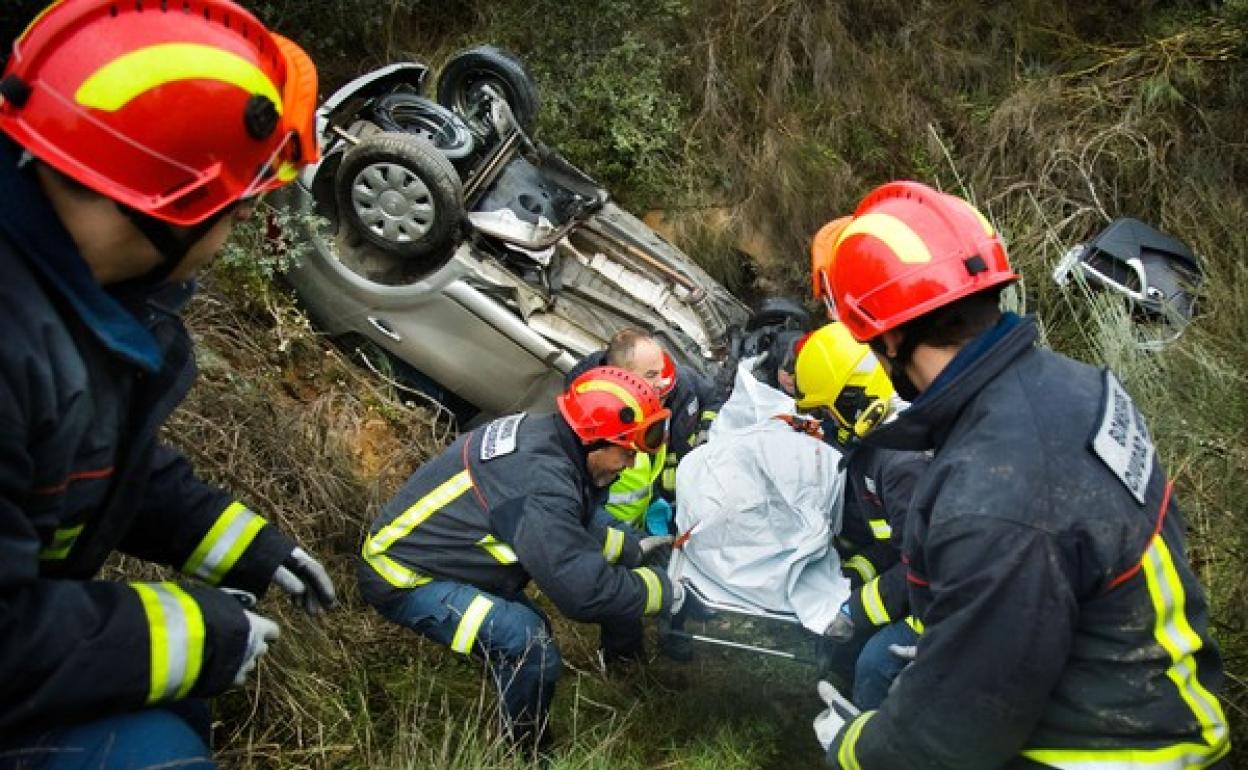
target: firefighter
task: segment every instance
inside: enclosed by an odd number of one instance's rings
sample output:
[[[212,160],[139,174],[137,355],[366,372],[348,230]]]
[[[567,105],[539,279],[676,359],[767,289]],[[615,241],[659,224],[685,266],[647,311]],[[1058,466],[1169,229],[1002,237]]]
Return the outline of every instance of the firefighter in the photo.
[[[907,510],[916,481],[926,467],[928,456],[921,452],[894,451],[864,444],[860,439],[892,416],[898,403],[888,377],[867,346],[855,341],[843,324],[833,321],[812,333],[802,346],[796,363],[797,408],[822,420],[825,439],[845,454],[846,486],[837,546],[853,591],[826,634],[830,640],[830,673],[853,692],[852,701],[861,708],[873,708],[882,701],[893,678],[901,670],[902,662],[888,648],[916,644],[918,622],[909,617],[904,565],[900,561],[901,540]]]
[[[460,653],[484,659],[498,689],[505,733],[525,750],[549,746],[547,715],[562,664],[546,615],[523,592],[530,579],[567,618],[582,622],[633,620],[667,611],[680,602],[664,571],[643,565],[644,550],[616,529],[598,526],[593,515],[619,473],[633,464],[635,453],[656,451],[665,441],[669,413],[647,382],[620,368],[596,367],[581,374],[557,400],[558,413],[509,415],[463,436],[412,475],[371,526],[358,572],[362,594],[382,615]]]
[[[0,83],[0,322],[0,677],[0,767],[44,768],[165,766],[214,767],[205,743],[207,698],[241,683],[278,633],[276,623],[243,607],[274,581],[313,613],[334,605],[333,586],[320,564],[245,504],[197,479],[186,459],[158,439],[161,427],[196,377],[192,343],[178,315],[196,269],[206,263],[261,193],[276,188],[317,155],[312,120],[316,94],[315,69],[304,53],[229,0],[123,3],[100,0],[64,0],[48,7],[15,41]],[[177,568],[200,584],[96,579],[113,550]]]
[[[1036,346],[1036,321],[999,310],[1001,288],[1017,279],[995,228],[969,203],[915,182],[893,182],[870,192],[831,245],[831,285],[839,317],[857,340],[869,343],[909,408],[865,439],[876,446],[935,452],[916,485],[903,544],[911,611],[924,625],[916,657],[878,710],[856,714],[826,682],[819,687],[828,708],[815,723],[833,766],[866,770],[1013,768],[1206,768],[1222,766],[1231,748],[1227,723],[1217,696],[1223,665],[1209,630],[1207,601],[1184,552],[1182,516],[1142,416],[1117,376]]]
[[[648,518],[652,523],[650,534],[668,534],[661,524],[664,512],[670,522],[670,504],[675,500],[675,468],[680,459],[699,443],[705,430],[714,419],[720,405],[714,396],[711,386],[695,373],[676,366],[671,357],[649,333],[635,328],[625,328],[614,334],[605,349],[589,354],[579,362],[565,378],[569,383],[589,368],[605,365],[623,368],[643,378],[657,390],[664,404],[672,413],[669,440],[654,456],[639,455],[635,466],[624,473],[611,490],[606,508],[617,520],[642,528]],[[658,510],[650,510],[653,502]]]
[[[637,529],[653,538],[674,534],[675,469],[679,460],[698,443],[716,415],[719,404],[714,396],[712,387],[696,374],[676,366],[671,357],[649,333],[635,328],[625,328],[613,335],[606,349],[585,356],[567,376],[569,382],[590,367],[605,365],[620,367],[642,378],[654,388],[673,414],[669,440],[653,454],[638,453],[633,466],[624,470],[609,491],[600,522],[603,526],[617,526],[630,540],[638,537]],[[637,620],[611,621],[603,625],[600,646],[603,666],[610,669],[645,659],[644,628]],[[662,634],[659,639],[659,651],[673,660],[687,662],[693,659],[692,645],[687,638]],[[671,628],[683,629],[683,617],[672,618]]]

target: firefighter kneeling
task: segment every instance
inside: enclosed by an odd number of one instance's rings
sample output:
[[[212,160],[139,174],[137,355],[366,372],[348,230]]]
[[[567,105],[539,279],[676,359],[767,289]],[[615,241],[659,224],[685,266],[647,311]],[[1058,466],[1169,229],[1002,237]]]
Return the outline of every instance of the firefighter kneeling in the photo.
[[[587,623],[635,618],[670,611],[680,598],[662,571],[643,566],[641,543],[621,530],[593,523],[593,512],[604,503],[606,491],[621,471],[632,466],[637,452],[653,452],[664,443],[669,413],[654,390],[642,379],[617,367],[598,367],[583,373],[557,400],[559,413],[507,415],[463,436],[410,477],[372,525],[359,570],[361,593],[382,615],[458,652],[484,659],[500,693],[504,729],[512,739],[526,747],[542,748],[550,742],[546,719],[562,663],[547,617],[523,592],[530,579],[570,619]]]

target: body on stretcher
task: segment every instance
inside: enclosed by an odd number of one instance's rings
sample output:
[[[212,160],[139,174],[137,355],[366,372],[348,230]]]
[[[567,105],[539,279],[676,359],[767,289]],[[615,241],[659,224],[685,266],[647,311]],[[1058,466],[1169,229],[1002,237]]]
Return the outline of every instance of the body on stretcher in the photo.
[[[668,572],[670,579],[683,585],[690,602],[733,616],[746,616],[804,629],[810,637],[820,638],[851,591],[832,541],[840,526],[845,475],[839,468],[842,453],[793,422],[793,399],[753,379],[744,365],[739,367],[733,393],[712,426],[709,439],[683,457],[676,471],[677,500],[675,522],[681,534],[674,546]],[[797,659],[798,654],[681,631],[678,620],[673,634],[683,633],[694,640]]]

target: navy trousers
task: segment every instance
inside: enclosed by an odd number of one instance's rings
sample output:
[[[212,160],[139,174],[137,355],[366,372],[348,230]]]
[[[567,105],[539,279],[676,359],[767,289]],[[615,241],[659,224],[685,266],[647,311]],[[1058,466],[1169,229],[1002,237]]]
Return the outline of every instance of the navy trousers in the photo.
[[[516,741],[539,740],[545,731],[550,705],[562,666],[562,660],[545,614],[522,595],[507,600],[470,585],[451,581],[434,581],[408,591],[402,599],[378,609],[383,616],[459,653],[475,656],[485,661],[499,693],[504,730]]]

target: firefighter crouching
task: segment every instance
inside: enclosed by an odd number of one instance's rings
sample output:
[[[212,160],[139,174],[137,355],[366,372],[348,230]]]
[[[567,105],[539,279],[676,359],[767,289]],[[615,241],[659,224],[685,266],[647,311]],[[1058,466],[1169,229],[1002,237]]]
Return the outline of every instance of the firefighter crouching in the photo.
[[[463,436],[411,476],[373,524],[363,548],[359,574],[362,594],[382,615],[460,653],[484,659],[499,691],[504,732],[524,748],[542,748],[551,742],[546,720],[562,660],[547,617],[523,592],[531,579],[563,614],[576,621],[596,623],[668,612],[680,599],[663,571],[640,565],[643,554],[636,540],[594,522],[593,514],[618,474],[633,464],[636,452],[652,452],[664,443],[669,413],[647,382],[623,369],[601,366],[585,372],[557,399],[558,413],[507,415]]]

